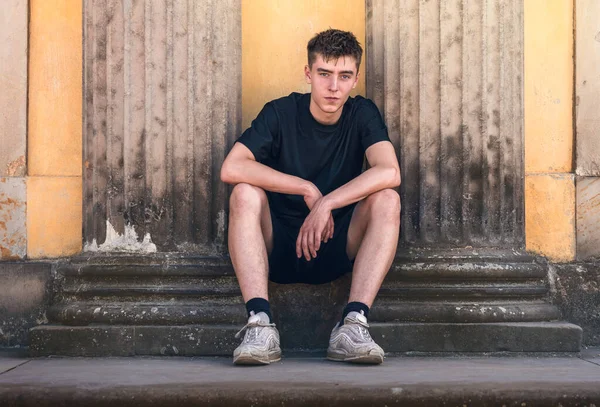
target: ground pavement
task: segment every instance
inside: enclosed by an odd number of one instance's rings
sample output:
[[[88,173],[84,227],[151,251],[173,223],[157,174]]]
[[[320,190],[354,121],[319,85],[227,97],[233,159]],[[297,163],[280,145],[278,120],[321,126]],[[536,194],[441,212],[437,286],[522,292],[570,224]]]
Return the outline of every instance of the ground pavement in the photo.
[[[230,358],[186,357],[82,358],[28,358],[13,352],[0,353],[0,406],[175,406],[180,407],[196,405],[229,406],[475,406],[600,406],[600,348],[586,350],[576,356],[561,355],[493,356],[482,355],[426,356],[421,355],[388,357],[382,366],[357,366],[327,361],[320,357],[284,356],[281,362],[266,367],[234,367]]]

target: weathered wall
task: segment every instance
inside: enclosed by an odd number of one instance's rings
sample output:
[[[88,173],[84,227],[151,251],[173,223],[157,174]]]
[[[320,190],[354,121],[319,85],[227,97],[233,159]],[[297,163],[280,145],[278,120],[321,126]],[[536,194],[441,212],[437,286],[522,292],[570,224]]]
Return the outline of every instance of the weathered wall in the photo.
[[[397,119],[389,122],[405,171],[403,188],[419,189],[418,193],[404,195],[403,235],[407,242],[447,241],[453,244],[486,243],[510,245],[523,239],[522,218],[526,218],[526,248],[560,261],[574,258],[575,224],[572,170],[571,80],[572,73],[572,4],[560,0],[523,2],[523,10],[514,2],[423,2],[423,13],[439,15],[439,24],[418,16],[415,2],[384,2],[387,9],[374,31],[388,30],[387,40],[367,44],[367,58],[377,62],[372,68],[372,88],[400,86],[407,103],[395,106],[392,93],[383,112],[400,111]],[[190,57],[199,66],[216,51],[214,65],[221,69],[217,44],[227,41],[227,47],[237,44],[225,33],[241,29],[236,50],[226,57],[242,58],[243,122],[246,126],[265,101],[293,90],[306,90],[302,73],[307,38],[330,25],[355,31],[362,40],[365,21],[363,1],[349,3],[241,1],[212,9],[212,2],[167,2],[162,5],[139,1],[84,1],[88,9],[106,10],[86,17],[86,126],[86,182],[85,199],[85,241],[92,247],[105,244],[108,218],[111,241],[127,242],[125,224],[133,225],[139,240],[149,232],[159,249],[177,248],[186,243],[201,251],[222,243],[226,189],[219,186],[216,168],[228,145],[243,128],[228,118],[240,116],[240,106],[224,106],[217,97],[226,84],[193,82],[197,72],[185,60]],[[78,104],[73,102],[77,95],[77,31],[79,2],[63,0],[50,10],[47,2],[32,1],[32,45],[31,77],[30,159],[37,157],[30,174],[40,177],[38,195],[59,203],[58,196],[77,198]],[[33,257],[58,256],[78,251],[78,215],[60,213],[56,224],[71,225],[63,230],[43,229],[44,220],[53,213],[29,214]],[[501,92],[519,93],[519,30],[515,28],[523,16],[525,45],[525,172],[528,178],[523,216],[519,194],[519,150],[519,101],[508,100]],[[185,29],[187,23],[202,20],[206,9],[218,17],[221,7],[239,11],[213,38],[202,38],[201,30]],[[47,112],[68,112],[63,127],[50,123],[41,100],[52,100]],[[202,110],[193,102],[204,92],[215,100],[213,111]],[[202,120],[222,118],[237,130],[208,128]],[[460,152],[485,146],[486,150],[467,158],[477,165],[461,165]],[[546,223],[552,213],[560,213],[560,220],[548,234]],[[200,147],[197,140],[204,130],[214,135]],[[535,193],[548,184],[550,201]],[[44,177],[53,177],[63,188],[51,188]],[[484,79],[492,84],[483,92],[469,92],[484,86]],[[52,48],[59,57],[52,60],[44,50]],[[402,48],[398,58],[380,58]],[[403,74],[383,76],[380,70],[397,71]],[[240,94],[227,91],[230,100],[239,100]],[[170,205],[164,205],[169,194],[178,198]],[[415,46],[427,51],[414,58]],[[449,181],[460,178],[461,189]],[[421,93],[409,87],[424,85]],[[370,95],[384,105],[375,91]],[[399,10],[398,22],[390,24]],[[52,90],[62,97],[45,93]],[[463,143],[456,144],[456,133]]]
[[[573,101],[573,2],[561,0],[528,0],[524,2],[525,76],[525,173],[526,177],[525,200],[526,248],[557,261],[569,261],[575,258],[575,200],[573,166],[573,119],[572,115]]]
[[[84,17],[84,86],[85,90],[84,155],[84,237],[88,250],[116,250],[133,249],[143,251],[193,250],[198,253],[223,252],[228,191],[219,178],[220,166],[233,141],[240,134],[241,104],[241,9],[239,0],[157,1],[90,0],[85,2]]]
[[[369,49],[367,67],[367,93],[376,103],[384,115],[392,141],[399,155],[403,179],[401,188],[402,204],[402,241],[407,244],[472,246],[523,247],[523,159],[522,98],[523,18],[521,1],[495,0],[483,1],[418,1],[368,0],[367,5],[367,45]]]
[[[3,3],[0,15],[0,72],[0,140],[0,260],[25,258],[26,250],[26,184],[25,180],[26,170],[26,138],[27,89],[28,5],[27,0],[9,0]]]
[[[0,151],[0,176],[24,176],[26,172],[25,162],[26,146],[27,80],[27,48],[28,24],[27,0],[8,0],[2,3],[2,12],[0,16],[0,50],[0,90],[0,137],[2,141],[2,147]]]
[[[0,260],[10,260],[0,262],[0,347],[28,345],[28,328],[46,322],[45,312],[49,302],[51,277],[50,264],[22,261],[26,258],[58,257],[78,253],[81,249],[81,27],[81,0],[59,0],[51,2],[43,0],[8,0],[3,2],[0,19],[0,122]]]
[[[523,3],[525,51],[525,174],[527,178],[525,193],[526,248],[558,260],[574,259],[576,242],[581,257],[596,256],[598,212],[594,210],[598,188],[595,154],[597,110],[594,106],[598,77],[597,69],[598,47],[596,13],[597,3],[592,0],[578,0],[578,56],[586,55],[577,63],[577,161],[573,163],[572,77],[573,73],[572,2],[559,0],[531,0]],[[30,100],[28,157],[31,176],[39,178],[37,195],[48,201],[60,202],[60,196],[75,200],[81,192],[78,187],[81,116],[80,104],[81,48],[80,0],[63,0],[53,3],[31,0]],[[238,2],[244,14],[243,34],[243,50],[244,124],[246,125],[266,100],[294,89],[306,90],[300,67],[297,74],[289,74],[294,67],[304,65],[304,41],[313,33],[332,24],[359,33],[364,25],[362,0],[350,4],[344,2],[343,7],[319,2],[277,2],[264,4],[259,1]],[[414,108],[414,103],[423,103],[436,98],[451,101],[460,99],[462,112],[461,128],[477,129],[477,123],[494,126],[493,118],[483,119],[474,114],[466,114],[470,102],[476,103],[476,92],[470,100],[470,93],[459,90],[476,87],[482,79],[475,75],[468,75],[470,82],[456,80],[461,68],[463,77],[478,64],[454,64],[462,52],[468,58],[497,58],[497,44],[483,50],[469,45],[478,39],[468,24],[481,23],[491,36],[497,27],[478,18],[472,8],[485,7],[488,22],[501,15],[507,17],[505,3],[491,0],[487,2],[443,3],[443,9],[437,9],[437,3],[422,4],[440,15],[442,24],[438,28],[424,25],[419,29],[425,33],[420,41],[434,53],[421,53],[420,58],[440,58],[441,67],[417,73],[420,60],[409,58],[412,49],[407,43],[399,60],[389,59],[386,64],[377,64],[376,69],[396,69],[394,65],[401,64],[405,76],[388,77],[387,82],[373,82],[373,86],[394,87],[397,82],[418,83],[435,74],[441,82],[440,89],[417,94],[410,91],[411,104],[399,106],[403,119],[391,124],[391,129],[408,136],[395,142],[411,143],[415,119],[407,116]],[[173,171],[172,175],[148,181],[134,171],[131,176],[109,173],[95,172],[89,160],[86,165],[99,184],[111,181],[110,188],[101,187],[94,205],[88,206],[87,220],[91,212],[112,213],[115,232],[124,233],[125,216],[138,219],[138,235],[142,236],[148,223],[162,223],[178,230],[180,225],[188,236],[193,235],[201,241],[211,241],[213,235],[218,235],[222,217],[207,230],[192,230],[185,216],[175,220],[177,210],[164,212],[156,195],[168,186],[180,185],[187,178],[188,186],[178,189],[181,207],[190,207],[190,194],[185,192],[192,183],[188,174],[202,167],[194,164],[197,150],[186,147],[186,154],[163,141],[156,140],[157,148],[151,143],[144,143],[140,132],[132,144],[144,145],[144,153],[158,154],[164,144],[165,152],[181,159],[184,169],[177,169],[174,163],[170,168],[151,169],[156,173]],[[182,49],[178,36],[168,37],[163,48],[143,45],[161,41],[149,31],[141,35],[141,22],[131,19],[127,37],[115,36],[116,23],[111,23],[112,35],[107,32],[105,49],[116,50],[121,44],[131,59],[123,59],[123,67],[115,63],[113,71],[106,71],[100,59],[96,65],[97,71],[112,87],[105,103],[121,98],[119,85],[127,80],[132,89],[127,95],[138,95],[138,102],[149,95],[156,100],[165,100],[161,107],[135,115],[135,104],[125,104],[122,113],[132,118],[122,131],[145,127],[146,121],[155,128],[163,126],[162,120],[152,119],[154,113],[178,105],[174,95],[187,98],[198,89],[185,85],[186,92],[168,91],[157,99],[163,84],[169,89],[183,85],[172,78],[164,83],[159,81],[158,92],[140,80],[155,71],[146,68],[139,72],[131,68],[137,63],[156,63],[150,56],[163,51],[173,55],[189,52]],[[3,150],[0,162],[1,175],[25,175],[25,98],[23,91],[26,81],[22,66],[26,65],[26,1],[12,0],[4,8],[2,18],[10,20],[10,24],[1,24],[3,37],[2,59],[11,63],[2,64],[2,79],[9,80],[1,97]],[[27,217],[34,222],[27,227],[32,235],[31,256],[37,257],[65,255],[76,252],[80,245],[80,215],[61,211],[54,213],[27,213]],[[423,192],[424,211],[439,211],[444,221],[440,222],[440,234],[453,235],[455,231],[452,214],[469,208],[473,203],[452,189],[447,192],[458,199],[438,202]],[[423,134],[434,134],[439,126],[441,134],[448,136],[459,124],[453,103],[440,106],[440,117],[419,116],[419,126],[424,121]],[[99,149],[95,160],[127,161],[131,172],[140,164],[139,146],[119,153],[118,143],[106,143],[106,139],[97,138],[93,149]],[[428,171],[420,169],[430,162],[424,160],[415,171],[426,176],[423,184],[441,188],[448,184],[441,181],[454,177],[461,167],[451,165],[455,157],[447,154],[448,145],[433,143],[430,149],[446,159],[447,171],[440,171],[439,180],[427,179]],[[214,171],[199,189],[203,191],[203,202],[193,211],[202,215],[217,214],[223,205],[208,196],[207,187],[215,180]],[[111,10],[121,4],[131,12],[170,13],[139,1],[107,1],[103,3]],[[119,139],[120,111],[114,104],[105,106],[108,113],[107,129],[114,141]],[[20,243],[11,245],[10,252],[22,258],[25,221],[21,214],[19,220],[12,219],[11,234],[18,233]],[[437,234],[438,224],[426,224],[431,216],[419,217],[404,216],[403,233],[412,233],[410,227],[423,223]],[[375,29],[399,30],[406,37],[415,27],[410,24],[395,25],[386,20]],[[99,245],[105,237],[106,222],[95,221],[93,229]],[[174,134],[186,134],[177,121],[167,118],[164,126]],[[55,224],[69,226],[58,230],[45,228],[44,221],[50,215],[60,217]],[[561,214],[561,221],[548,234],[547,221],[553,213]],[[94,111],[96,123],[102,126],[102,100],[98,100]],[[194,2],[166,2],[167,9],[176,12],[177,7],[187,7]],[[15,196],[25,196],[25,183],[11,180],[11,190],[22,188]],[[163,29],[169,27],[177,32],[177,18],[163,21]],[[46,177],[55,177],[52,182],[61,184],[61,188],[45,188]],[[514,33],[501,24],[499,34],[503,40]],[[573,167],[579,176],[593,179],[580,179],[573,194]],[[452,32],[461,25],[468,28],[464,39]],[[142,190],[149,192],[142,198],[149,203],[147,211],[138,204]],[[441,39],[445,33],[450,43],[436,42],[427,38],[438,35]],[[86,77],[99,85],[102,81],[89,70]],[[414,13],[403,15],[407,23],[417,21]],[[392,50],[395,44],[391,36],[383,49]],[[401,157],[405,166],[416,165],[415,161]],[[443,169],[429,153],[429,159],[434,167]],[[410,11],[412,2],[401,2],[403,8]],[[462,14],[451,11],[461,3]],[[396,3],[389,1],[386,7],[393,11]],[[496,98],[498,89],[492,87],[492,101]],[[543,185],[547,197],[537,195]],[[137,158],[124,159],[129,153],[138,154]],[[406,212],[412,203],[405,197]],[[273,35],[282,32],[280,27],[286,27],[285,35]],[[578,211],[575,217],[575,194],[577,198]],[[144,161],[144,168],[152,166],[150,161]],[[387,13],[385,19],[393,19],[394,14]],[[107,16],[95,15],[98,22]],[[101,45],[94,50],[103,55]],[[386,110],[395,109],[392,103],[387,105]],[[184,125],[190,125],[189,120],[181,119]],[[6,233],[1,237],[6,248]],[[180,75],[195,74],[189,70]],[[127,211],[121,200],[128,202]],[[412,179],[405,176],[405,185]],[[328,19],[335,15],[339,16],[337,20]],[[410,88],[404,85],[406,96]],[[217,109],[211,115],[220,116]],[[189,116],[204,116],[192,112]],[[486,158],[496,159],[493,153]],[[488,196],[489,203],[497,202]],[[161,31],[158,25],[153,32]],[[414,78],[408,74],[417,72]],[[172,67],[171,74],[177,71]]]
[[[23,269],[21,264],[10,261],[25,258],[27,249],[26,215],[27,197],[26,169],[27,117],[27,62],[28,40],[28,0],[7,0],[2,5],[0,16],[0,83],[0,161],[0,347],[21,345],[27,342],[27,329],[36,324],[35,320],[43,313],[44,291],[30,282],[40,280]]]
[[[598,106],[600,95],[600,24],[598,17],[600,13],[600,2],[593,0],[577,0],[576,5],[577,18],[576,31],[576,79],[575,83],[576,101],[576,203],[577,255],[578,259],[586,259],[594,257],[600,257],[600,110]]]
[[[25,258],[26,253],[27,244],[26,221],[26,181],[25,177],[0,177],[0,260],[12,260]]]
[[[265,0],[242,0],[242,95],[243,129],[247,128],[267,101],[287,95],[292,92],[310,92],[310,85],[306,84],[304,77],[304,67],[307,63],[306,45],[315,33],[331,28],[335,28],[353,32],[365,50],[365,0],[331,0],[327,1],[313,0],[291,1]],[[359,83],[351,95],[365,95],[365,81],[366,55],[364,55],[360,70]]]

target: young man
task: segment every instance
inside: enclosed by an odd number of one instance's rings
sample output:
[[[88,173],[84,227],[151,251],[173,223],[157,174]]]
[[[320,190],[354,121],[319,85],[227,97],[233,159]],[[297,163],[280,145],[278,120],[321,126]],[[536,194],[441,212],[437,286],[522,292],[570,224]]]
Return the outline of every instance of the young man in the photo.
[[[377,108],[369,99],[348,97],[358,80],[362,49],[353,33],[331,29],[315,35],[308,44],[308,64],[305,68],[306,81],[311,85],[311,94],[294,93],[266,104],[252,124],[240,137],[223,163],[221,180],[234,186],[230,200],[229,251],[249,316],[248,323],[237,336],[246,330],[242,344],[234,352],[234,364],[266,364],[280,360],[279,334],[272,322],[267,289],[269,279],[278,283],[327,283],[352,270],[352,282],[348,303],[339,322],[332,331],[327,355],[330,360],[382,364],[384,352],[369,336],[367,321],[369,310],[395,255],[399,232],[400,214],[400,197],[393,189],[400,184],[399,165],[385,125]],[[371,168],[362,172],[365,153]]]

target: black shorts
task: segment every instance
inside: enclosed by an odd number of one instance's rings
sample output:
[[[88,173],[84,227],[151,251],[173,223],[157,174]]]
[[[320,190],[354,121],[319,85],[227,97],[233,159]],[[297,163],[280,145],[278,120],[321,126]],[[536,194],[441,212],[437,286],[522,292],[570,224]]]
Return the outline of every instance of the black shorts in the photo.
[[[300,228],[290,227],[283,223],[271,212],[273,232],[273,249],[269,257],[269,279],[275,283],[284,284],[298,283],[315,284],[321,284],[330,282],[352,271],[354,261],[349,259],[346,250],[348,230],[352,216],[354,205],[345,213],[336,219],[334,226],[334,236],[325,243],[321,242],[320,248],[317,252],[317,257],[307,261],[304,257],[296,258],[296,242]]]

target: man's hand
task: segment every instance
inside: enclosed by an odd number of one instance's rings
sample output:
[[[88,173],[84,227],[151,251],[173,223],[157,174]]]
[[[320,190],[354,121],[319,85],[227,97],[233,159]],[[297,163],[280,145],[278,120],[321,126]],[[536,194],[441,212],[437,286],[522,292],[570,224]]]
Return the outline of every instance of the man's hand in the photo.
[[[300,230],[296,244],[296,252],[298,259],[304,254],[305,259],[309,261],[317,256],[317,251],[319,250],[321,241],[326,242],[333,237],[334,229],[334,223],[331,211],[324,202],[322,194],[316,186],[312,186],[304,196],[305,203],[311,211],[305,220]]]

